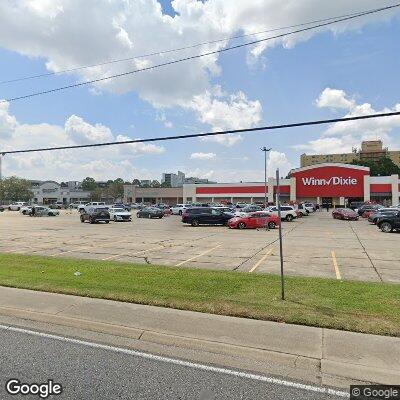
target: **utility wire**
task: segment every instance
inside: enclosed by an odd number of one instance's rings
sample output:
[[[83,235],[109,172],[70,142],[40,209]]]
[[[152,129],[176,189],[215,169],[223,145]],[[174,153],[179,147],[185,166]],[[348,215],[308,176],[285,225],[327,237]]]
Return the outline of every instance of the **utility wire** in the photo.
[[[3,100],[0,101],[0,103],[9,102],[30,98],[46,94],[62,91],[67,89],[79,87],[94,83],[102,82],[108,80],[130,75],[140,72],[156,69],[165,66],[176,64],[181,62],[200,58],[244,47],[287,36],[311,30],[356,18],[386,10],[392,9],[400,6],[400,3],[397,4],[377,9],[363,13],[323,23],[293,31],[284,33],[278,35],[257,40],[213,51],[187,57],[147,67],[126,72],[86,81],[60,87],[33,93]]]
[[[202,133],[173,136],[159,137],[144,139],[136,139],[121,141],[108,142],[82,145],[61,146],[55,147],[41,148],[20,150],[0,151],[0,155],[26,153],[61,150],[71,149],[99,147],[108,146],[129,144],[155,142],[202,137],[207,137],[225,135],[235,133],[242,133],[289,128],[318,125],[341,122],[388,117],[400,115],[400,111],[395,112],[383,113],[332,119],[307,121],[303,122],[289,123],[283,124],[241,129]]]
[[[0,85],[5,84],[28,80],[59,75],[95,67],[130,61],[138,59],[161,55],[185,50],[207,45],[248,37],[283,30],[296,28],[298,27],[310,25],[356,15],[361,16],[368,12],[381,10],[380,8],[371,10],[355,12],[338,16],[316,20],[298,24],[270,29],[251,33],[234,36],[202,42],[190,45],[172,49],[162,50],[140,55],[124,58],[105,61],[98,63],[76,67],[53,72],[49,72],[40,74],[27,76],[0,81]]]

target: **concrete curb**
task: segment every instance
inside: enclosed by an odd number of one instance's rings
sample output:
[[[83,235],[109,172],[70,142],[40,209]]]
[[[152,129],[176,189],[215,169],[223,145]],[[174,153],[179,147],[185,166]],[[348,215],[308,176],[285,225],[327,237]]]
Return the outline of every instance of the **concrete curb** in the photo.
[[[67,327],[129,339],[138,343],[154,344],[212,354],[214,359],[240,358],[271,366],[266,371],[283,374],[315,383],[320,383],[346,387],[350,383],[368,382],[386,384],[397,384],[400,380],[400,338],[387,337],[270,322],[207,314],[104,300],[0,287],[0,315],[15,318]]]

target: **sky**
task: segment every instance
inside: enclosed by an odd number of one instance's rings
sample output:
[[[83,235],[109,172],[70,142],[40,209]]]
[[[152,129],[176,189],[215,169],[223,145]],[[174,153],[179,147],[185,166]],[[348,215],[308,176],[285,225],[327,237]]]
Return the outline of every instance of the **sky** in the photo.
[[[400,8],[367,16],[307,32],[123,77],[28,99],[0,103],[0,151],[167,136],[366,114],[385,111],[400,111]],[[145,57],[68,72],[63,70],[188,46],[200,43],[268,30],[390,5],[393,1],[362,0],[326,2],[315,0],[287,0],[284,6],[277,0],[114,0],[2,0],[0,4],[0,82],[50,72],[57,75],[0,84],[0,99],[6,99],[133,70],[270,36],[278,32],[259,34],[244,38],[227,40],[161,55]],[[3,156],[3,176],[14,175],[30,179],[79,180],[89,176],[99,180],[122,178],[128,181],[135,179],[160,179],[163,172],[183,171],[188,176],[197,176],[221,182],[262,181],[264,173],[263,145],[272,148],[268,156],[268,175],[273,176],[277,167],[283,176],[292,168],[299,167],[301,154],[349,152],[367,139],[381,139],[388,148],[400,150],[400,116],[385,119],[340,123],[330,125],[176,141]]]

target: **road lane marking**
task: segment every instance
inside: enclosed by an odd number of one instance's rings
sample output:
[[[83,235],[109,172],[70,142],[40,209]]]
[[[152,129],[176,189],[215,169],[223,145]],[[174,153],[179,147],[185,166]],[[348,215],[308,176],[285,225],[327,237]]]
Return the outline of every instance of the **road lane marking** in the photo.
[[[192,257],[179,263],[175,265],[177,267],[187,263],[200,257],[209,253],[218,248],[222,246],[221,244],[218,245],[212,248],[207,250],[200,254]]]
[[[337,261],[336,255],[334,251],[332,249],[331,254],[335,271],[336,277],[339,280],[341,280],[341,276]]]
[[[255,271],[266,258],[272,253],[273,249],[271,249],[273,248],[269,249],[267,253],[251,268],[249,272],[250,272],[250,273]]]
[[[344,391],[335,390],[327,387],[317,386],[285,380],[263,375],[259,375],[235,370],[192,362],[153,354],[149,353],[97,343],[90,342],[78,339],[60,336],[52,334],[4,325],[0,325],[0,329],[5,331],[25,334],[59,341],[113,352],[142,358],[144,359],[176,365],[199,370],[227,375],[278,385],[307,391],[317,393],[322,393],[345,398],[349,398],[349,393]]]

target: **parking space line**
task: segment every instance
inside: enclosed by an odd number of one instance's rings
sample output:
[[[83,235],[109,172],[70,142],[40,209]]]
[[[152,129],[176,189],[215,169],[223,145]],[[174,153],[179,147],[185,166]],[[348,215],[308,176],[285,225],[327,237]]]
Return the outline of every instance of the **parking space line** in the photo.
[[[331,253],[332,258],[335,271],[336,277],[339,280],[341,280],[341,276],[336,256],[335,251],[332,250]]]
[[[267,253],[252,267],[249,271],[249,273],[254,272],[268,256],[272,253],[273,249],[274,248],[272,248],[267,251]]]
[[[211,252],[216,249],[222,246],[221,244],[218,245],[198,255],[192,257],[177,264],[174,266],[180,266],[191,261],[196,259]]]

